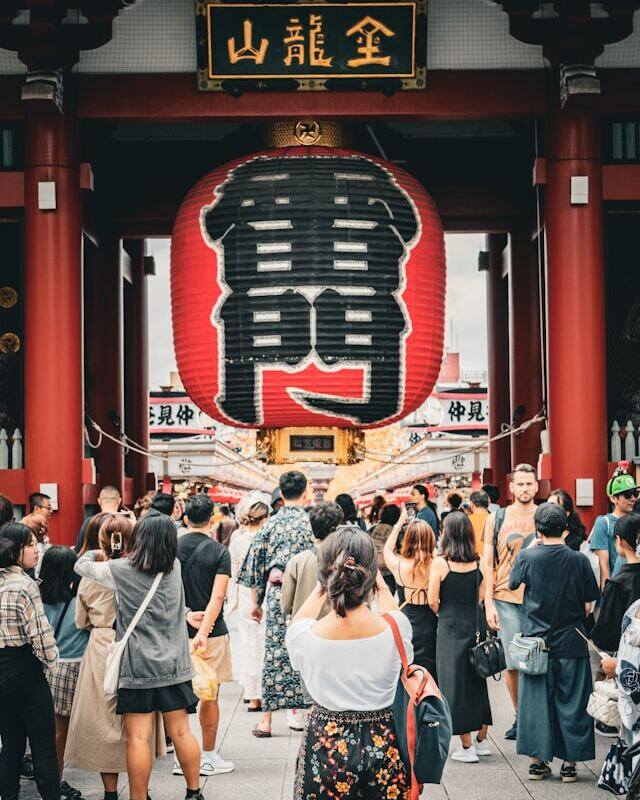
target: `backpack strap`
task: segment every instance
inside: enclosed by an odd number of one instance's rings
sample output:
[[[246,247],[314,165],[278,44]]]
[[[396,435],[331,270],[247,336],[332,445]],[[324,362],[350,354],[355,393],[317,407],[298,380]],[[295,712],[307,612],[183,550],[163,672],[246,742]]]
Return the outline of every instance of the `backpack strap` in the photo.
[[[61,614],[57,622],[54,632],[54,639],[57,639],[59,633],[63,622],[71,602],[71,598],[66,601]]]
[[[495,515],[493,535],[493,549],[494,555],[493,564],[494,570],[498,567],[498,539],[500,531],[505,520],[507,508],[505,507],[501,507],[496,511]]]
[[[411,789],[410,800],[419,800],[422,790],[422,786],[417,779],[415,773],[415,754],[417,742],[417,728],[415,716],[415,699],[409,695],[410,699],[407,708],[407,717],[406,730],[407,748],[410,764]],[[382,615],[385,620],[390,626],[402,665],[403,675],[406,675],[409,667],[406,652],[400,631],[396,621],[391,614],[386,613]],[[405,683],[405,689],[409,688]]]

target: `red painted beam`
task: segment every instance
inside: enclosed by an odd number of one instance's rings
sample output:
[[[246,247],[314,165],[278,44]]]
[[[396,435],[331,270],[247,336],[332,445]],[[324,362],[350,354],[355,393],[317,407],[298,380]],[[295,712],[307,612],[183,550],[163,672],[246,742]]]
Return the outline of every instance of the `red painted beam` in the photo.
[[[356,119],[386,118],[391,119],[462,119],[519,118],[544,114],[546,103],[545,72],[533,70],[477,70],[461,71],[435,70],[428,73],[426,91],[399,92],[390,97],[374,92],[333,92],[263,93],[249,92],[236,99],[225,93],[200,92],[197,88],[195,76],[190,74],[79,75],[79,115],[85,119],[183,121],[222,119],[232,120],[297,118],[302,117]]]

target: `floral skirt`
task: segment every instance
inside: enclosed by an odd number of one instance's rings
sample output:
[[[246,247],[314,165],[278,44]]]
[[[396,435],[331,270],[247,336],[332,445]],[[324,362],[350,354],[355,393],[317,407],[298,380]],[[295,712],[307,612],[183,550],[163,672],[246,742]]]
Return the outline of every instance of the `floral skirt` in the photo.
[[[294,800],[407,800],[410,793],[410,782],[397,746],[397,740],[391,709],[367,712],[359,711],[331,711],[315,705],[310,713],[302,739],[298,760]]]

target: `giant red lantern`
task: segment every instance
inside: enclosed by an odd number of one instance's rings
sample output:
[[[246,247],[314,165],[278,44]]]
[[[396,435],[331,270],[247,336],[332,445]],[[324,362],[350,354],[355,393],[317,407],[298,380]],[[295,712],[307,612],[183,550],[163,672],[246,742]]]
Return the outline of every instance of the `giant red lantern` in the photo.
[[[249,155],[221,167],[201,179],[183,201],[174,226],[171,260],[172,316],[177,363],[185,389],[205,414],[234,426],[278,428],[296,426],[376,427],[406,416],[428,398],[441,366],[444,327],[445,267],[443,231],[435,205],[423,187],[410,174],[388,162],[353,151],[320,147],[290,147]]]

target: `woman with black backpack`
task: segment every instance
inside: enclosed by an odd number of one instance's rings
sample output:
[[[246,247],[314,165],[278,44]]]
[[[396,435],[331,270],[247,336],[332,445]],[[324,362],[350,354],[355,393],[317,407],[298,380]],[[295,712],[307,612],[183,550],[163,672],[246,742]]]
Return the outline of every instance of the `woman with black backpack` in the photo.
[[[349,800],[359,798],[370,800],[404,800],[409,797],[410,781],[400,754],[392,710],[401,664],[391,627],[380,615],[388,612],[398,627],[409,661],[413,658],[411,625],[397,606],[378,570],[378,563],[372,538],[354,526],[341,526],[324,541],[319,551],[319,584],[297,613],[286,634],[286,643],[293,668],[298,671],[315,703],[302,739],[294,796],[296,800],[309,800],[321,796]],[[328,598],[332,610],[320,620],[316,619]],[[379,613],[370,610],[369,603],[375,596]]]

